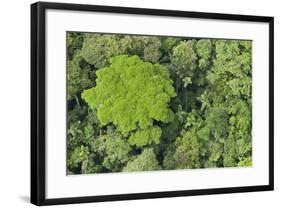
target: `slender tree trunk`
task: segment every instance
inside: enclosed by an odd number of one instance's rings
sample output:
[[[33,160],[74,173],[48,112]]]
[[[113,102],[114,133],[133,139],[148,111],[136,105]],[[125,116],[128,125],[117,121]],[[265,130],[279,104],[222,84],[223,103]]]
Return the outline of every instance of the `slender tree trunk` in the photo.
[[[78,98],[76,94],[75,96],[76,102],[79,108],[80,108],[80,103]]]

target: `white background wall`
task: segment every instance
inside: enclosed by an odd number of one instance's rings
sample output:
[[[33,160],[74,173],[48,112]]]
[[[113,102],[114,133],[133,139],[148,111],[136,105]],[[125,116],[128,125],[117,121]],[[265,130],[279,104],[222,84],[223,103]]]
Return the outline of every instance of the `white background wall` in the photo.
[[[13,207],[17,208],[28,207],[33,207],[29,202],[29,197],[30,141],[30,109],[30,26],[30,4],[35,1],[21,0],[2,0],[0,8],[0,95],[0,208]],[[256,15],[266,15],[275,17],[275,192],[265,192],[230,194],[206,196],[172,198],[99,203],[95,204],[69,205],[59,207],[80,207],[115,208],[120,207],[124,208],[131,207],[137,208],[150,207],[225,207],[279,207],[281,203],[281,152],[279,148],[281,144],[280,140],[281,134],[281,106],[281,95],[278,90],[281,89],[281,73],[279,69],[281,65],[279,57],[281,53],[280,41],[281,31],[281,17],[279,0],[254,0],[256,1],[236,0],[229,1],[221,0],[138,0],[133,1],[127,0],[121,0],[117,1],[111,0],[71,0],[73,1],[60,0],[60,2],[86,3],[91,4],[122,6],[155,8],[181,10],[210,12],[243,14]]]

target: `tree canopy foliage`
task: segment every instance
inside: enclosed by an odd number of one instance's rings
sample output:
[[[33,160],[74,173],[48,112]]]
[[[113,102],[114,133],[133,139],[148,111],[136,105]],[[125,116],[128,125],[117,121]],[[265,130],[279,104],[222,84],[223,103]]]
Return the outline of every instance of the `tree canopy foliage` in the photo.
[[[144,62],[137,56],[131,56],[131,57],[124,55],[111,58],[111,66],[100,69],[96,72],[97,77],[96,82],[96,86],[83,92],[82,96],[91,108],[97,110],[97,116],[102,125],[113,123],[124,136],[130,133],[129,142],[138,146],[142,146],[149,144],[153,141],[158,144],[161,133],[161,128],[154,127],[153,120],[161,121],[166,123],[173,120],[173,114],[168,105],[172,97],[176,96],[168,71],[164,66],[157,64],[152,64],[148,62]]]
[[[67,32],[67,103],[68,107],[67,130],[67,164],[68,174],[144,171],[201,168],[230,167],[252,166],[252,97],[251,93],[252,79],[252,41],[241,40],[203,39],[177,37],[167,37]]]

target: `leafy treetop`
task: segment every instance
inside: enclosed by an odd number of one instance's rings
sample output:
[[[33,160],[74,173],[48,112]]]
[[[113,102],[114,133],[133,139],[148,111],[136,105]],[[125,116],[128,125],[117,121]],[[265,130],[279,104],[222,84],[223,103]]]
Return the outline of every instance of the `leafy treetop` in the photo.
[[[125,166],[123,170],[124,172],[143,171],[147,171],[160,170],[161,168],[158,163],[156,156],[152,148],[146,148],[148,149],[144,149],[144,151],[139,155],[128,162],[126,168]]]
[[[169,108],[170,99],[176,95],[172,85],[173,81],[169,77],[169,72],[164,66],[143,61],[137,56],[120,55],[111,59],[111,66],[97,70],[96,86],[83,92],[82,97],[92,109],[96,109],[98,118],[103,126],[112,122],[121,132],[125,136],[131,133],[131,137],[129,138],[129,142],[138,146],[143,146],[152,142],[159,143],[159,139],[161,135],[161,129],[154,126],[153,121],[160,121],[166,123],[173,120],[174,114]]]

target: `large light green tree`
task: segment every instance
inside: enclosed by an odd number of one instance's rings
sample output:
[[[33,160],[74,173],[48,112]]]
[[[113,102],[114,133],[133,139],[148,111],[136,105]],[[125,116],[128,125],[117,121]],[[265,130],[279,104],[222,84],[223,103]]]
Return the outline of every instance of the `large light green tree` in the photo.
[[[82,97],[92,109],[97,109],[97,115],[102,125],[113,123],[124,136],[130,134],[129,142],[133,145],[140,147],[145,145],[154,143],[159,144],[162,130],[153,123],[157,121],[166,123],[173,120],[174,115],[169,107],[169,103],[172,97],[176,95],[167,69],[163,66],[142,61],[138,56],[129,57],[125,55],[112,58],[110,67],[101,68],[97,72],[96,86],[83,92]]]

